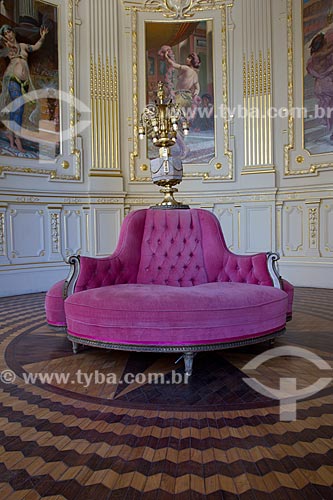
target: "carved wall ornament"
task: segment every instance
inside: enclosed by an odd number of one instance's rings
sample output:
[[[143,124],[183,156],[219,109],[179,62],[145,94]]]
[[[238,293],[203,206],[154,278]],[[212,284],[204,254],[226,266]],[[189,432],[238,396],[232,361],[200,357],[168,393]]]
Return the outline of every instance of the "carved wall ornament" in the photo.
[[[51,232],[52,248],[52,252],[57,253],[59,252],[60,232],[60,227],[59,214],[57,213],[52,213],[51,216]]]
[[[94,203],[99,204],[121,204],[122,202],[123,201],[119,198],[98,198],[94,201],[93,201]],[[86,207],[89,208],[91,207]]]
[[[5,255],[5,215],[4,213],[0,213],[0,255]]]
[[[155,8],[159,11],[164,12],[164,16],[170,18],[180,19],[188,17],[192,17],[194,14],[193,9],[203,5],[212,7],[216,3],[215,0],[145,0],[145,7],[151,7]]]
[[[310,208],[309,211],[309,226],[310,246],[311,248],[316,247],[317,240],[318,220],[318,209],[316,208]]]
[[[16,199],[17,202],[24,203],[35,203],[40,201],[41,200],[37,197],[33,196],[18,196]]]
[[[82,203],[82,200],[79,198],[64,198],[63,203],[66,204],[78,204]]]

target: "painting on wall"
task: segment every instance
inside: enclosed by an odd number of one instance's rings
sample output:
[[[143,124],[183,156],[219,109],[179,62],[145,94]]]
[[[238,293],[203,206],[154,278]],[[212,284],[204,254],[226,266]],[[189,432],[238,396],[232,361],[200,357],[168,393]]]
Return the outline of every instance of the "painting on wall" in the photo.
[[[213,20],[201,20],[199,21],[175,22],[154,22],[150,21],[145,23],[146,73],[146,103],[153,103],[156,99],[157,81],[164,82],[167,96],[182,108],[190,127],[189,135],[185,137],[178,132],[177,143],[172,149],[172,155],[181,158],[184,164],[207,164],[215,155],[214,91],[213,84],[213,57],[212,42]],[[148,140],[148,155],[150,159],[156,157],[156,148]]]
[[[310,154],[333,153],[333,7],[331,0],[316,1],[312,0],[303,0],[303,27],[304,65],[304,101],[303,105],[304,121],[304,147]]]
[[[24,159],[51,160],[59,154],[60,115],[58,95],[59,89],[58,22],[58,7],[47,2],[34,0],[1,0],[0,5],[0,137],[0,156]]]

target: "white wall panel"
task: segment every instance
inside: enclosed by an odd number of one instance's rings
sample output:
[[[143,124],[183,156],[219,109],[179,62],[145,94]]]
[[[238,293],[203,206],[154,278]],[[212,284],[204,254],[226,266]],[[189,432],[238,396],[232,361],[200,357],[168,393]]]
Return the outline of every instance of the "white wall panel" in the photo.
[[[245,212],[245,252],[248,253],[255,253],[265,251],[273,251],[272,232],[272,206],[247,206]]]
[[[322,255],[327,256],[333,257],[333,200],[324,200],[322,206],[321,216],[322,220],[321,229],[322,229],[321,234],[321,243],[320,248]]]
[[[20,197],[21,203],[11,203],[9,196],[8,202],[0,204],[0,296],[12,295],[47,290],[57,281],[64,278],[69,273],[69,267],[65,261],[69,255],[78,254],[97,256],[109,255],[114,249],[118,240],[120,227],[123,216],[123,207],[108,203],[108,198],[97,197],[93,205],[89,203],[82,204],[82,197],[63,198],[66,204],[61,203],[60,197],[55,200],[52,196],[46,198],[43,203],[40,197],[34,207],[26,203],[27,197]],[[68,205],[71,198],[73,205]]]
[[[116,246],[120,229],[120,213],[119,209],[95,208],[94,212],[95,214],[95,226],[94,224],[95,232],[95,236],[94,240],[95,244],[95,255],[101,257],[110,255],[112,253]]]
[[[235,228],[233,208],[229,206],[224,208],[217,208],[214,212],[218,218],[221,226],[226,243],[229,249],[233,249],[235,244],[234,239],[235,241],[235,235],[234,226]]]
[[[305,225],[304,214],[304,210],[302,205],[298,204],[289,204],[284,207],[283,238],[283,251],[284,255],[289,256],[293,255],[304,256],[304,245],[305,241],[304,232]]]
[[[33,207],[21,207],[17,206],[10,209],[9,214],[9,254],[13,262],[28,262],[41,261],[45,260],[46,251],[45,230],[45,210]]]
[[[82,243],[83,239],[82,235],[83,223],[82,218],[82,213],[80,209],[65,209],[63,212],[64,238],[64,255],[67,257],[73,254],[80,254],[82,250]]]

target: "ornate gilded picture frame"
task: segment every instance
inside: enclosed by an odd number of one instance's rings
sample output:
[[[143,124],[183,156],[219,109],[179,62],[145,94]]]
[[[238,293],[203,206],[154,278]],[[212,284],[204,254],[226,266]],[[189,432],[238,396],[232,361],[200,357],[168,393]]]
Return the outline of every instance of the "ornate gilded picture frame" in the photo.
[[[74,61],[74,25],[75,6],[73,0],[62,1],[58,0],[12,0],[1,2],[0,12],[0,178],[9,174],[47,175],[50,179],[73,180],[81,180],[80,152],[77,144],[76,115],[89,110],[81,107],[75,96]]]
[[[303,36],[304,56],[303,60],[304,66],[304,107],[307,112],[304,117],[304,147],[310,154],[333,153],[333,72],[332,68],[333,56],[333,18],[332,5],[329,9],[324,3],[311,4],[308,0],[303,0]]]
[[[146,61],[146,103],[154,103],[156,99],[157,82],[162,81],[168,97],[181,107],[189,125],[189,136],[178,135],[177,144],[173,149],[172,156],[182,158],[183,164],[208,164],[216,154],[215,141],[215,114],[214,105],[213,59],[212,43],[213,21],[208,19],[203,21],[157,22],[145,22]],[[148,140],[148,157],[152,160],[156,155],[156,149]],[[151,72],[152,62],[157,71]]]
[[[314,176],[325,170],[333,168],[333,128],[330,123],[330,114],[333,119],[333,96],[331,99],[324,88],[325,84],[325,78],[332,78],[329,74],[325,76],[324,64],[328,65],[333,56],[333,48],[329,48],[331,32],[333,33],[333,12],[325,2],[311,2],[307,0],[287,0],[288,99],[288,142],[284,149],[285,176]],[[321,51],[328,49],[327,57],[321,57]],[[301,37],[295,36],[295,33],[302,33]],[[326,48],[322,49],[324,42]]]
[[[132,136],[130,140],[133,146],[130,156],[130,181],[139,182],[150,182],[148,161],[157,155],[149,141],[138,141],[138,128],[141,110],[155,99],[154,92],[158,81],[163,81],[171,98],[182,106],[190,122],[190,133],[186,139],[180,138],[172,153],[181,157],[184,167],[184,178],[199,178],[205,180],[234,181],[233,126],[233,118],[229,112],[233,105],[233,98],[230,73],[232,66],[229,61],[233,40],[232,2],[221,0],[211,2],[207,1],[181,2],[172,3],[161,0],[147,1],[140,5],[136,2],[124,0],[124,5],[130,14],[130,20],[132,60],[132,101],[130,122],[132,126]],[[183,81],[180,85],[181,77],[179,67],[186,64],[192,66],[188,59],[191,54],[200,59],[200,65],[194,63],[199,85],[196,90],[185,88]],[[177,66],[172,66],[163,53],[165,47]],[[222,54],[221,58],[214,57],[216,53]]]

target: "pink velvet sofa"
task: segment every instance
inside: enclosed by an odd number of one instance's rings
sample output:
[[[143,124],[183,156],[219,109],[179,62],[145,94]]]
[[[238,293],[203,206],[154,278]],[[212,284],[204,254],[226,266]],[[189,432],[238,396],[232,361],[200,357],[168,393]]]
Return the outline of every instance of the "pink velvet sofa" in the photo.
[[[293,286],[279,276],[276,263],[279,257],[276,253],[260,253],[253,255],[237,255],[228,250],[218,220],[211,212],[201,209],[175,209],[169,210],[145,209],[130,213],[124,220],[116,250],[109,258],[98,258],[72,256],[69,260],[71,267],[69,278],[64,282],[56,283],[48,292],[46,298],[46,314],[49,325],[67,326],[67,334],[76,353],[79,344],[106,348],[142,351],[179,352],[184,354],[186,373],[191,374],[194,354],[198,351],[220,349],[270,340],[283,333],[287,321],[292,316]]]

